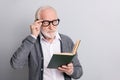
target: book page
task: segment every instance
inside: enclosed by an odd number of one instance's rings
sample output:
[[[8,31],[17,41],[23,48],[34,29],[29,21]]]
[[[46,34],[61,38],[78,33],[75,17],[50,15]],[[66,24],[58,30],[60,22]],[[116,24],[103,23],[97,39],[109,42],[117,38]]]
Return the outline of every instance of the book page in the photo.
[[[72,53],[67,52],[59,53],[54,54],[56,55],[72,55],[76,54],[78,48],[81,40],[77,40],[74,45],[72,52]]]
[[[78,48],[81,41],[82,40],[80,40],[76,41],[76,43],[74,45],[72,53],[75,54],[76,54]]]

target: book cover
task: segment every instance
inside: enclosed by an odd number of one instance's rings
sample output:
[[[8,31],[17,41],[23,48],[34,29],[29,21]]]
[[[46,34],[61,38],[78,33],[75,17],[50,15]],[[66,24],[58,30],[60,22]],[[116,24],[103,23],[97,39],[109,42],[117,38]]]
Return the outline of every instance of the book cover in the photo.
[[[77,51],[78,47],[80,43],[80,40],[76,41],[76,43],[74,45],[72,53],[63,53],[53,54],[53,55],[47,67],[48,68],[57,68],[61,66],[61,65],[65,65],[71,62]]]

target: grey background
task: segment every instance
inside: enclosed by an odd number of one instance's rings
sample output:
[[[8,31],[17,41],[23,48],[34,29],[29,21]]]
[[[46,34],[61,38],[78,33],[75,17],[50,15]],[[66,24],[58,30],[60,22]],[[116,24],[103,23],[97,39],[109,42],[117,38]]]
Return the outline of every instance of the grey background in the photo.
[[[120,80],[120,4],[119,6],[120,0],[0,0],[0,80],[27,80],[28,78],[27,67],[21,70],[13,70],[10,65],[9,62],[10,58],[16,49],[20,46],[21,42],[26,36],[30,34],[29,26],[34,20],[34,15],[37,8],[42,5],[50,5],[56,8],[58,12],[61,22],[59,26],[59,32],[66,34],[71,37],[74,41],[78,39],[81,39],[81,44],[78,51],[78,55],[81,63],[83,67],[84,73],[80,80]]]

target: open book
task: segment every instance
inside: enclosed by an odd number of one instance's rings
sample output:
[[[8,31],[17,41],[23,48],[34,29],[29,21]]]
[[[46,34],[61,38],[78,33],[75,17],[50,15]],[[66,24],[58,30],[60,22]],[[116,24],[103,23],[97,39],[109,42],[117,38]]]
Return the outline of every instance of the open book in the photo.
[[[57,68],[61,66],[61,65],[65,65],[71,62],[73,58],[77,52],[77,50],[79,46],[81,40],[80,40],[76,41],[76,43],[74,45],[72,53],[63,53],[53,54],[53,55],[47,67],[48,68]]]

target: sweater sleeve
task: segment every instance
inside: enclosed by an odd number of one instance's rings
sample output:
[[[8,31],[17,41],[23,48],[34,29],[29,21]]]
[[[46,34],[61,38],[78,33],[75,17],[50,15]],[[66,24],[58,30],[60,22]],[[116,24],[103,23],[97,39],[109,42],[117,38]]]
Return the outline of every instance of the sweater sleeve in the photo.
[[[23,67],[26,63],[28,59],[28,57],[32,48],[33,47],[35,42],[36,42],[36,39],[31,36],[29,36],[25,38],[22,42],[21,46],[15,51],[10,60],[10,62],[11,66],[15,69],[19,68],[23,68]]]

